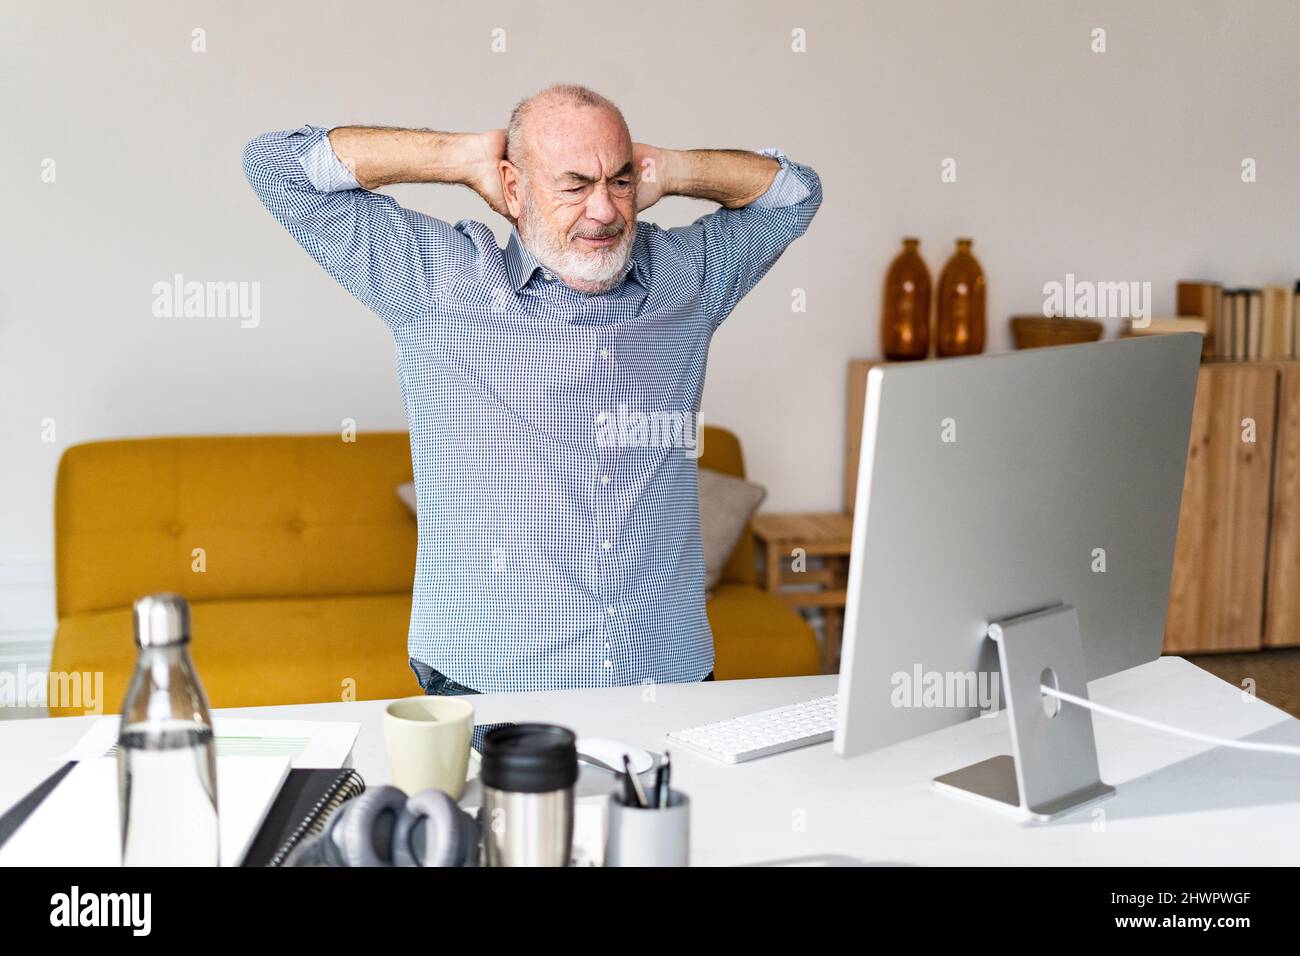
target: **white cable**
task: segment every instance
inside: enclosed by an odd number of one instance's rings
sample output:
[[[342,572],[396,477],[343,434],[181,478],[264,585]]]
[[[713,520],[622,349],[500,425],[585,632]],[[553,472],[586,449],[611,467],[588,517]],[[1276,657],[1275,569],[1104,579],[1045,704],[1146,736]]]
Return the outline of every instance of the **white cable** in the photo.
[[[1153,720],[1132,715],[1045,685],[1040,685],[1042,694],[1106,715],[1174,735],[1223,747],[1296,755],[1300,755],[1300,746],[1262,742],[1245,741],[1202,734]]]

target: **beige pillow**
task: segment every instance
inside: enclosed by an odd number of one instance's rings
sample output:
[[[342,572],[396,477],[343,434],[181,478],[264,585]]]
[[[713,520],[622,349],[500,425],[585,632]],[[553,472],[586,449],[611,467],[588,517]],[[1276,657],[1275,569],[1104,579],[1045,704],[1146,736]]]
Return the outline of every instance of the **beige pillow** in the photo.
[[[706,578],[705,583],[706,592],[711,592],[718,582],[723,569],[745,530],[752,515],[767,494],[762,486],[700,466],[698,470],[699,505]]]
[[[396,491],[397,495],[401,500],[410,510],[413,516],[418,516],[417,496],[414,483],[408,482],[397,487]]]

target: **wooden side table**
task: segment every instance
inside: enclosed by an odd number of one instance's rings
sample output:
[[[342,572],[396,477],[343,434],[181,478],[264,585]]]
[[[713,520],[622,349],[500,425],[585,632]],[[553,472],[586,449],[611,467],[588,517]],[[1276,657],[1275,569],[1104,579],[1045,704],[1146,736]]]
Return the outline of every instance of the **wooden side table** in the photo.
[[[822,650],[822,669],[826,674],[838,671],[852,529],[852,515],[836,512],[816,513],[760,513],[751,518],[751,526],[761,554],[764,568],[761,580],[765,589],[775,594],[794,608],[821,608],[824,614],[824,638]],[[819,559],[819,567],[808,567],[806,559]]]

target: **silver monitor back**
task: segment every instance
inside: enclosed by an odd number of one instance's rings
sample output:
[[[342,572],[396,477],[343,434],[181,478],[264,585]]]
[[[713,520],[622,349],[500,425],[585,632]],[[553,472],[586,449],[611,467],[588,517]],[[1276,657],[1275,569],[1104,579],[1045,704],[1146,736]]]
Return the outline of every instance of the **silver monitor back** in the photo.
[[[989,623],[1065,602],[1077,608],[1088,680],[1138,665],[1160,655],[1202,339],[1198,335],[1178,334],[872,368],[868,376],[844,630],[835,752],[850,757],[978,715],[980,701],[957,695],[936,705],[915,687],[917,679],[961,689],[961,675],[984,674],[990,685],[999,668],[996,647],[986,636]]]

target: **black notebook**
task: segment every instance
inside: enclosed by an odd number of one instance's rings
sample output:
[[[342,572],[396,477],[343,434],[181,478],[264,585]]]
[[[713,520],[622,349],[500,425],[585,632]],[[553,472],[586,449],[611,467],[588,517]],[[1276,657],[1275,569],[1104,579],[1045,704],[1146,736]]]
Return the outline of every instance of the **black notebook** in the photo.
[[[245,856],[242,867],[281,866],[289,855],[303,840],[320,832],[330,814],[346,801],[359,795],[365,788],[364,781],[355,770],[316,769],[292,769]]]
[[[364,781],[355,770],[321,769],[291,769],[244,858],[241,866],[281,866],[295,847],[306,838],[320,832],[330,814],[343,803],[365,791]],[[68,773],[75,763],[69,761],[0,817],[0,845],[4,844]]]

